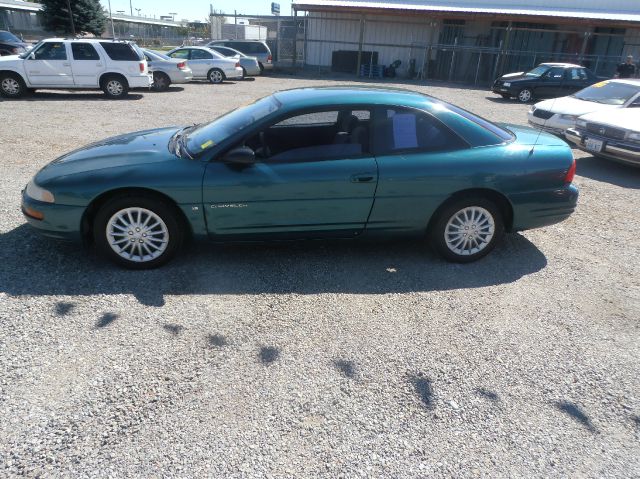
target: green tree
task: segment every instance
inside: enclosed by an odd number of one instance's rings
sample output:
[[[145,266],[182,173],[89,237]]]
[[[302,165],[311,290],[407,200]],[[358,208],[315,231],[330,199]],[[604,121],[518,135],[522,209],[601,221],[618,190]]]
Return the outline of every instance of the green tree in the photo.
[[[98,36],[103,35],[107,20],[99,0],[41,0],[42,8],[41,14],[44,28],[50,31],[65,35],[73,33],[68,8],[68,4],[70,4],[73,17],[73,22],[76,35],[92,34]]]

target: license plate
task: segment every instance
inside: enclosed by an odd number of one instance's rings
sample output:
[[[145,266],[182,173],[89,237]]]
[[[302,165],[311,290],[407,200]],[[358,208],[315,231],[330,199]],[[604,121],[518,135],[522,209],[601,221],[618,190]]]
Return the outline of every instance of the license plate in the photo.
[[[593,152],[601,152],[603,147],[603,141],[589,138],[587,138],[585,144],[586,149]]]

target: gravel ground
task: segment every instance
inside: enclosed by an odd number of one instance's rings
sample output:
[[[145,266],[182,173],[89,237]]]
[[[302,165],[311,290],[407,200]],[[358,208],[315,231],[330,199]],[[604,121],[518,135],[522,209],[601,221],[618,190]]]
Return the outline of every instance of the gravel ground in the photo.
[[[190,84],[165,93],[134,94],[128,101],[107,101],[98,93],[39,92],[29,100],[0,102],[0,156],[3,162],[0,201],[0,476],[332,477],[640,477],[640,220],[640,171],[578,153],[579,210],[563,224],[508,236],[491,256],[468,266],[447,264],[414,244],[321,243],[227,247],[197,245],[162,270],[142,272],[121,271],[89,251],[39,238],[27,228],[19,210],[19,191],[39,168],[62,153],[94,140],[134,130],[203,121],[278,89],[332,83],[330,79],[275,76],[234,84]],[[439,84],[402,84],[457,103],[492,120],[525,123],[526,106],[503,101],[484,91]]]

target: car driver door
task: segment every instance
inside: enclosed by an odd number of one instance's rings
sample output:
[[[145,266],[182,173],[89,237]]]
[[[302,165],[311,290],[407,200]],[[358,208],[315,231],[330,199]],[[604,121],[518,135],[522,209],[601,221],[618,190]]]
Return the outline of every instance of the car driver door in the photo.
[[[194,76],[205,78],[207,77],[209,71],[212,67],[213,53],[203,50],[195,49],[191,49],[190,52],[189,67],[192,69]]]
[[[564,68],[560,67],[552,67],[541,77],[538,85],[535,89],[535,96],[553,97],[562,95],[562,88],[564,81]]]
[[[73,75],[66,43],[59,41],[50,41],[43,43],[25,59],[24,64],[26,73],[31,84],[35,86],[54,86],[59,87],[70,86],[74,84]]]
[[[339,131],[338,112],[324,111],[295,116],[264,129],[233,147],[248,146],[256,151],[256,160],[253,164],[241,165],[226,162],[220,157],[208,163],[203,182],[203,202],[209,234],[213,239],[263,237],[355,237],[364,230],[373,204],[378,175],[376,159],[369,153],[367,129],[369,125],[364,120],[359,129],[348,133]]]

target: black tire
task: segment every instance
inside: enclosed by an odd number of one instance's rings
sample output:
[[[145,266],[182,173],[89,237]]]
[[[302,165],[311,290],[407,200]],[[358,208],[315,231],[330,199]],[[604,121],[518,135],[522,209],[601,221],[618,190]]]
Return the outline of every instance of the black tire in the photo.
[[[226,78],[223,71],[221,69],[217,68],[213,68],[208,72],[207,77],[210,83],[217,84],[219,84],[223,82]]]
[[[263,65],[260,61],[259,63],[260,73],[262,75],[264,74],[264,70],[265,70]]]
[[[127,81],[120,75],[108,75],[103,77],[101,81],[101,87],[106,96],[111,99],[120,99],[126,97],[128,93],[129,89]]]
[[[175,207],[163,200],[150,195],[136,194],[135,195],[115,197],[109,200],[98,210],[93,223],[93,235],[98,251],[115,263],[125,268],[138,270],[156,268],[170,261],[179,250],[185,237],[183,224]],[[115,215],[130,208],[134,224],[129,226],[120,220],[115,220]],[[112,236],[122,243],[112,246],[109,240]],[[161,221],[156,227],[148,228],[149,224],[153,226],[158,217]],[[125,214],[121,217],[129,223],[129,216]],[[142,210],[138,218],[135,209]],[[142,224],[148,217],[147,228]],[[163,238],[166,242],[158,240]],[[118,253],[115,248],[120,248]],[[128,226],[132,229],[127,231]],[[112,231],[119,236],[113,235]]]
[[[168,90],[171,84],[171,80],[169,76],[165,73],[161,72],[153,72],[153,79],[152,90],[160,92]]]
[[[27,92],[27,88],[25,82],[19,74],[7,72],[0,74],[0,94],[8,98],[18,98],[25,95]]]
[[[241,66],[243,74],[242,76],[242,80],[243,80],[247,79],[248,75],[246,70],[243,66],[242,68]]]
[[[517,97],[518,101],[522,103],[527,103],[533,100],[534,98],[533,91],[529,88],[524,88],[519,91]]]
[[[447,260],[452,262],[465,263],[476,261],[491,252],[504,235],[504,226],[503,213],[495,203],[483,197],[469,197],[455,200],[447,204],[438,212],[429,232],[431,243],[436,251]],[[479,218],[478,223],[471,221],[466,225],[453,219],[468,208],[475,208]],[[468,241],[474,241],[477,246],[466,248],[467,234],[473,235],[476,230],[481,234],[474,237],[480,239],[481,243],[472,238]],[[487,224],[493,223],[493,234],[489,237]],[[464,243],[459,246],[451,243],[458,239]],[[448,228],[450,220],[453,224]],[[488,238],[488,242],[481,240]],[[477,229],[472,228],[473,224]],[[458,248],[457,252],[454,247]]]

